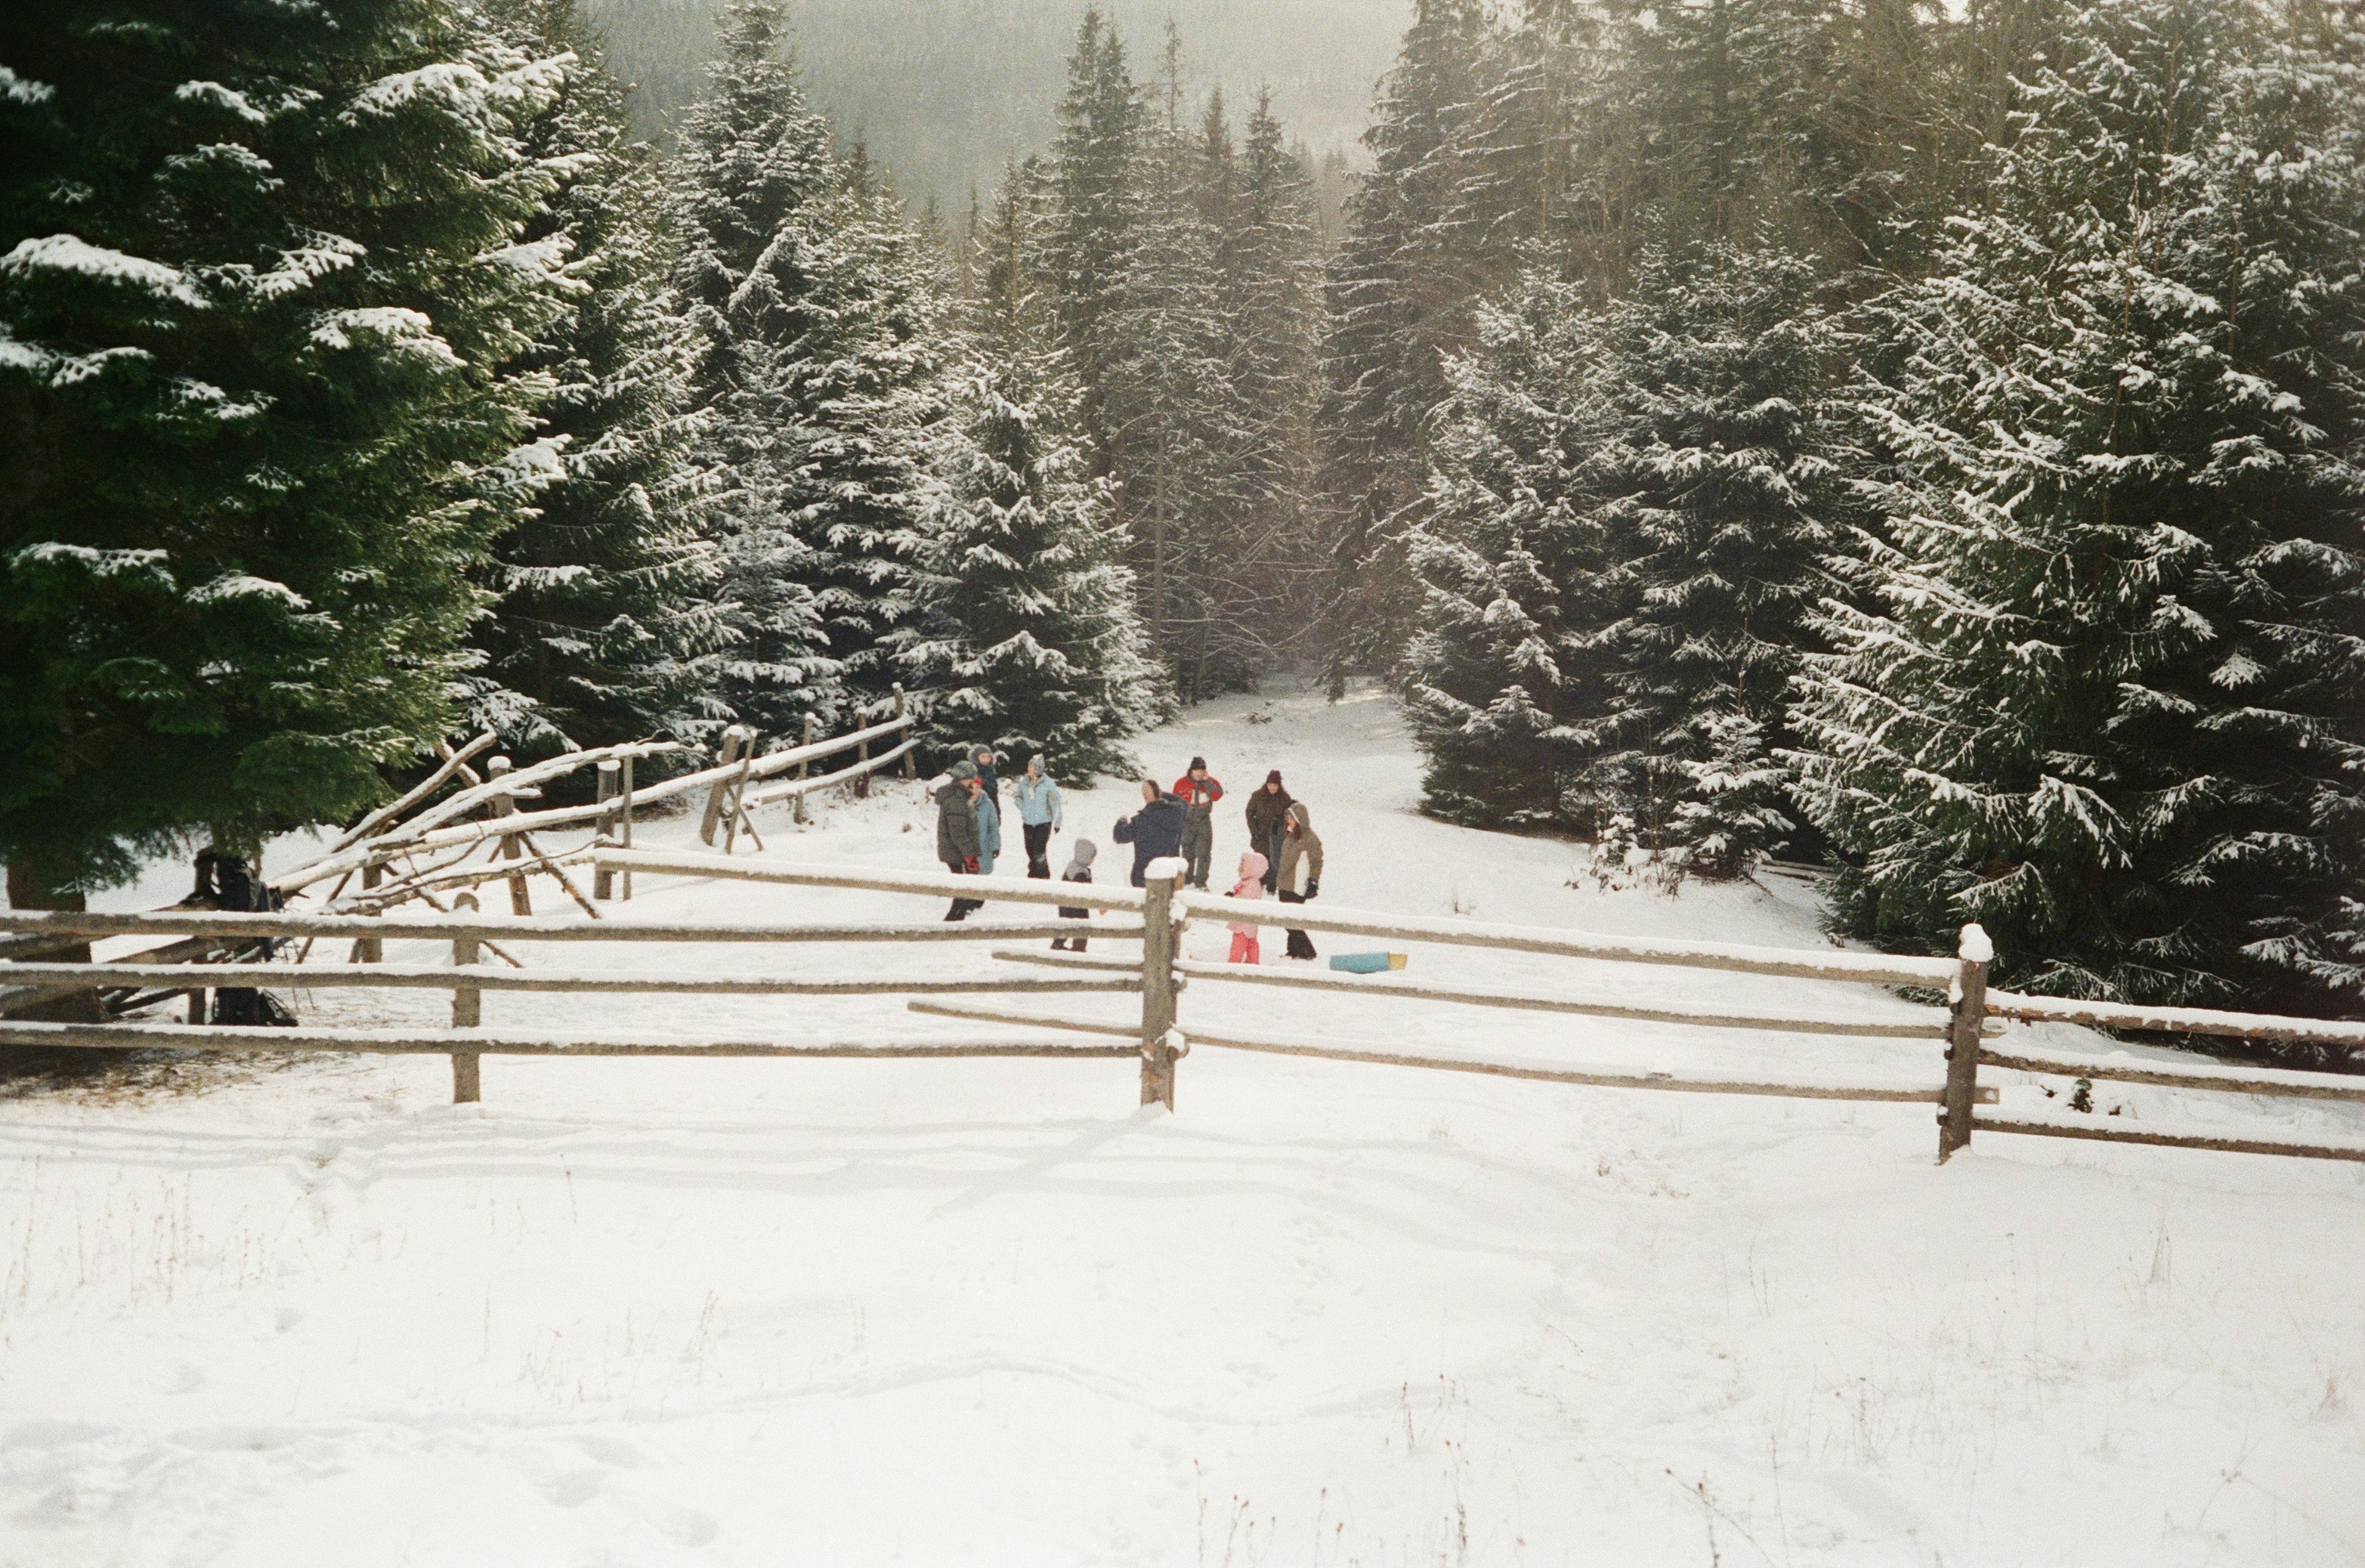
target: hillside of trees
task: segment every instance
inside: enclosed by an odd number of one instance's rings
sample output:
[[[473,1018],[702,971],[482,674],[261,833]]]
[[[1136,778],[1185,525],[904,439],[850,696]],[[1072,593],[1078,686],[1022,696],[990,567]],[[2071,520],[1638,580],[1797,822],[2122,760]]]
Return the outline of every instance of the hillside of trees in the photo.
[[[1661,881],[1746,876],[1776,856],[1828,864],[1839,926],[1896,948],[1942,950],[1974,918],[1997,938],[2004,983],[2077,994],[2357,1013],[2365,979],[2365,29],[2334,0],[1706,1],[1645,11],[1603,0],[1419,0],[1371,105],[1355,178],[1329,211],[1316,77],[1234,80],[1367,17],[1319,4],[1067,15],[943,2],[891,26],[850,0],[734,0],[718,12],[566,0],[145,0],[106,13],[39,0],[0,16],[0,845],[13,902],[76,898],[162,848],[352,818],[459,726],[491,725],[521,754],[750,724],[769,746],[882,713],[906,688],[935,745],[1048,751],[1069,778],[1130,769],[1126,741],[1180,704],[1288,673],[1392,679],[1429,760],[1427,809],[1465,822],[1589,838],[1604,868]],[[965,71],[1025,54],[1001,88],[944,107]]]
[[[2356,1011],[2365,981],[2365,469],[2360,35],[2351,8],[2326,3],[1978,0],[1955,14],[1882,1],[1719,0],[1649,12],[1537,0],[1500,25],[1466,0],[1426,0],[1384,88],[1330,286],[1327,487],[1338,519],[1335,657],[1393,665],[1429,759],[1430,809],[1463,820],[1556,828],[1594,837],[1664,877],[1732,875],[1772,852],[1829,860],[1843,928],[1894,946],[1943,952],[1967,919],[1988,926],[2014,984],[2069,994]]]

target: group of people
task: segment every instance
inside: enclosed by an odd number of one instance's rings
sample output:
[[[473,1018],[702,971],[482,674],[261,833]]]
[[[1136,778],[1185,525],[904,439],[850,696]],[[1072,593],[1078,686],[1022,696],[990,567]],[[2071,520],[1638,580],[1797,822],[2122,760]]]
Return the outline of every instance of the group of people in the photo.
[[[1113,838],[1134,848],[1131,884],[1142,887],[1149,863],[1171,856],[1185,860],[1190,887],[1207,889],[1214,856],[1214,807],[1225,798],[1224,786],[1209,773],[1205,757],[1194,756],[1171,790],[1143,779],[1141,807],[1115,823]],[[1324,854],[1306,805],[1290,795],[1277,768],[1250,795],[1244,813],[1250,845],[1239,862],[1239,881],[1227,890],[1230,897],[1254,900],[1273,892],[1282,902],[1302,902],[1318,895]],[[955,874],[991,874],[1003,846],[1000,782],[992,748],[980,746],[951,768],[936,791],[938,857]],[[1050,879],[1049,840],[1065,826],[1061,795],[1039,754],[1032,756],[1014,790],[1031,879]],[[1258,925],[1233,922],[1232,962],[1261,962]],[[1090,883],[1097,851],[1091,840],[1078,839],[1062,881]],[[1285,952],[1295,959],[1318,956],[1305,931],[1289,929]],[[956,897],[945,919],[961,921],[985,901]],[[1083,951],[1084,938],[1054,940],[1053,946]],[[1062,906],[1060,915],[1082,919],[1088,912]]]

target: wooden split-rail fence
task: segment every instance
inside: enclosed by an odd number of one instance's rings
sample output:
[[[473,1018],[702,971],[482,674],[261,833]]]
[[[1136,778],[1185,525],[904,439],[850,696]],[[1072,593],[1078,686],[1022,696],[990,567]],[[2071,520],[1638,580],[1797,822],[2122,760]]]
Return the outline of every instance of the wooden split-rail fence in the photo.
[[[897,685],[891,717],[838,736],[816,740],[814,720],[805,718],[801,744],[759,755],[756,732],[736,724],[724,731],[712,766],[635,788],[635,763],[692,749],[675,742],[649,741],[566,753],[517,770],[504,756],[474,764],[497,743],[489,732],[458,746],[439,745],[438,764],[418,784],[348,829],[317,858],[267,881],[276,901],[314,900],[307,913],[375,916],[411,903],[448,915],[477,904],[470,889],[505,881],[512,914],[533,915],[530,875],[546,873],[587,919],[601,920],[600,903],[632,898],[632,874],[597,870],[588,895],[569,870],[586,847],[633,847],[636,816],[704,792],[701,840],[731,853],[743,834],[760,851],[751,808],[789,801],[801,823],[808,796],[835,787],[866,795],[872,777],[893,767],[913,777],[915,720]],[[153,983],[41,985],[20,969],[0,969],[0,1016],[75,995],[91,999],[98,1014],[118,1016],[185,997],[190,1024],[206,1023],[207,992],[192,966],[255,957],[259,937],[239,942],[187,935],[116,962],[116,971],[138,971]],[[79,947],[82,938],[20,931],[0,940],[0,959],[39,958]],[[590,802],[521,811],[556,779],[588,770],[594,774],[595,799]],[[349,963],[380,962],[387,927],[365,926],[351,941]],[[331,928],[317,925],[297,939],[299,963]],[[552,848],[544,835],[588,829],[588,841]],[[213,908],[211,897],[196,894],[166,913]],[[519,963],[506,947],[488,939],[481,949],[513,968]],[[851,752],[854,760],[816,775],[813,766]],[[169,978],[150,972],[164,965],[177,968]]]
[[[1980,1069],[2270,1097],[2365,1103],[2365,1078],[2319,1072],[2063,1054],[2006,1042],[2005,1023],[2053,1021],[2136,1031],[2365,1047],[2365,1025],[2190,1009],[2125,1007],[1990,991],[1986,979],[1993,956],[1979,927],[1967,927],[1955,959],[1616,937],[1573,931],[1302,904],[1285,910],[1184,890],[1180,861],[1154,862],[1143,889],[964,877],[633,847],[601,841],[570,858],[600,878],[668,876],[947,898],[988,895],[997,905],[1085,907],[1090,920],[763,924],[485,915],[466,893],[451,911],[422,914],[22,912],[5,916],[17,945],[144,935],[224,946],[261,938],[420,940],[449,946],[448,965],[344,962],[13,964],[7,973],[30,988],[196,984],[440,990],[452,993],[449,1028],[211,1028],[139,1023],[80,1024],[0,1020],[0,1045],[81,1048],[437,1054],[452,1058],[455,1101],[479,1099],[484,1056],[878,1058],[1055,1057],[1138,1058],[1141,1103],[1173,1106],[1179,1060],[1199,1047],[1607,1087],[1933,1104],[1942,1161],[1983,1131],[2365,1161],[2365,1138],[2250,1137],[2108,1115],[2005,1114]],[[1269,986],[1664,1025],[1897,1041],[1901,1072],[1877,1082],[1867,1074],[1506,1061],[1410,1051],[1386,1044],[1184,1025],[1178,1013],[1182,991],[1197,982]],[[1288,924],[1347,935],[1677,969],[1715,970],[1828,982],[1834,1005],[1812,1012],[1776,1012],[1609,995],[1204,963],[1182,955],[1182,933],[1196,919]],[[683,1031],[487,1030],[480,1007],[485,991],[597,994],[905,995],[912,1011],[1024,1033],[956,1039],[724,1037]],[[993,957],[1059,973],[816,980],[726,969],[488,967],[488,949],[577,944],[933,944],[1076,937],[1140,943],[1138,954],[1001,949]],[[1138,1017],[1098,1019],[1014,1010],[999,998],[1138,994]],[[1945,993],[1947,1002],[1876,1016],[1847,1003],[1855,985]],[[709,809],[708,834],[734,805]]]

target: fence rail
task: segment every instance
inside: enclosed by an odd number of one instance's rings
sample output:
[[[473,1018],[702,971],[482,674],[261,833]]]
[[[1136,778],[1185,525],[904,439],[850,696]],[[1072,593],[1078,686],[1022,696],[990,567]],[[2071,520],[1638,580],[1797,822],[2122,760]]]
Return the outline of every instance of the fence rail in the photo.
[[[2365,1138],[2236,1137],[2206,1126],[2003,1113],[1980,1068],[2252,1095],[2365,1104],[2365,1080],[2332,1073],[2068,1056],[1997,1037],[2011,1020],[2365,1047],[2365,1025],[2185,1008],[2143,1009],[1987,990],[1992,949],[1978,926],[1966,926],[1956,959],[1615,937],[1569,930],[1219,898],[1182,890],[1180,861],[1154,861],[1142,889],[932,874],[729,854],[756,764],[745,756],[685,779],[710,788],[705,833],[724,834],[722,851],[644,850],[604,841],[530,868],[554,875],[586,867],[604,883],[637,874],[1094,910],[1093,919],[778,924],[482,915],[465,893],[457,909],[431,915],[161,911],[129,915],[29,911],[1,915],[0,971],[28,997],[80,990],[268,986],[450,990],[450,1029],[227,1029],[147,1024],[63,1024],[0,1018],[0,1045],[449,1055],[458,1100],[477,1098],[482,1056],[616,1056],[1138,1058],[1142,1103],[1173,1103],[1177,1063],[1194,1047],[1604,1087],[1935,1104],[1942,1162],[1980,1133],[2005,1133],[2350,1160],[2365,1159]],[[1179,998],[1192,982],[1251,985],[1684,1026],[1944,1044],[1943,1051],[1898,1075],[1524,1060],[1403,1049],[1391,1043],[1179,1026]],[[1296,972],[1203,962],[1180,956],[1182,931],[1205,918],[1627,965],[1656,965],[1947,993],[1945,1007],[1884,1002],[1881,1017],[1854,1007],[1784,1013],[1492,985]],[[913,1014],[1030,1032],[1029,1039],[813,1041],[622,1032],[494,1033],[481,1027],[483,991],[906,997]],[[1133,953],[992,949],[993,959],[1068,972],[1050,976],[811,978],[740,972],[485,967],[496,943],[761,944],[1013,942],[1066,936],[1138,943]],[[216,961],[241,941],[339,938],[417,941],[449,944],[450,965]],[[784,800],[844,778],[809,774],[813,758],[858,745],[863,776],[908,754],[909,741],[870,757],[868,746],[908,720],[764,759],[807,772],[768,796]],[[1000,1004],[999,997],[1138,995],[1139,1016],[1124,1021],[1051,1016]],[[62,943],[126,935],[176,937],[173,947],[101,963],[39,962]],[[450,777],[465,777],[465,751],[453,755]],[[478,824],[512,830],[527,814]]]

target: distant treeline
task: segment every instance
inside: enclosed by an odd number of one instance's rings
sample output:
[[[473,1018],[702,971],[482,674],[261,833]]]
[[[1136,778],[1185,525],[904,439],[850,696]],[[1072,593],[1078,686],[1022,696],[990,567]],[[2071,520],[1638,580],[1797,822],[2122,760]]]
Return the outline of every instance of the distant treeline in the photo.
[[[799,0],[790,7],[790,25],[813,100],[830,114],[841,138],[862,140],[917,210],[932,198],[949,212],[997,181],[1005,163],[1048,144],[1082,0]],[[1218,86],[1243,104],[1269,86],[1276,111],[1304,145],[1314,174],[1342,195],[1344,162],[1367,120],[1372,91],[1409,9],[1408,0],[1115,0],[1100,7],[1110,27],[1135,39],[1155,39],[1171,20],[1188,43],[1194,92]],[[664,140],[701,91],[723,0],[590,0],[586,12],[604,34],[615,70],[633,88],[635,118],[644,134]]]

